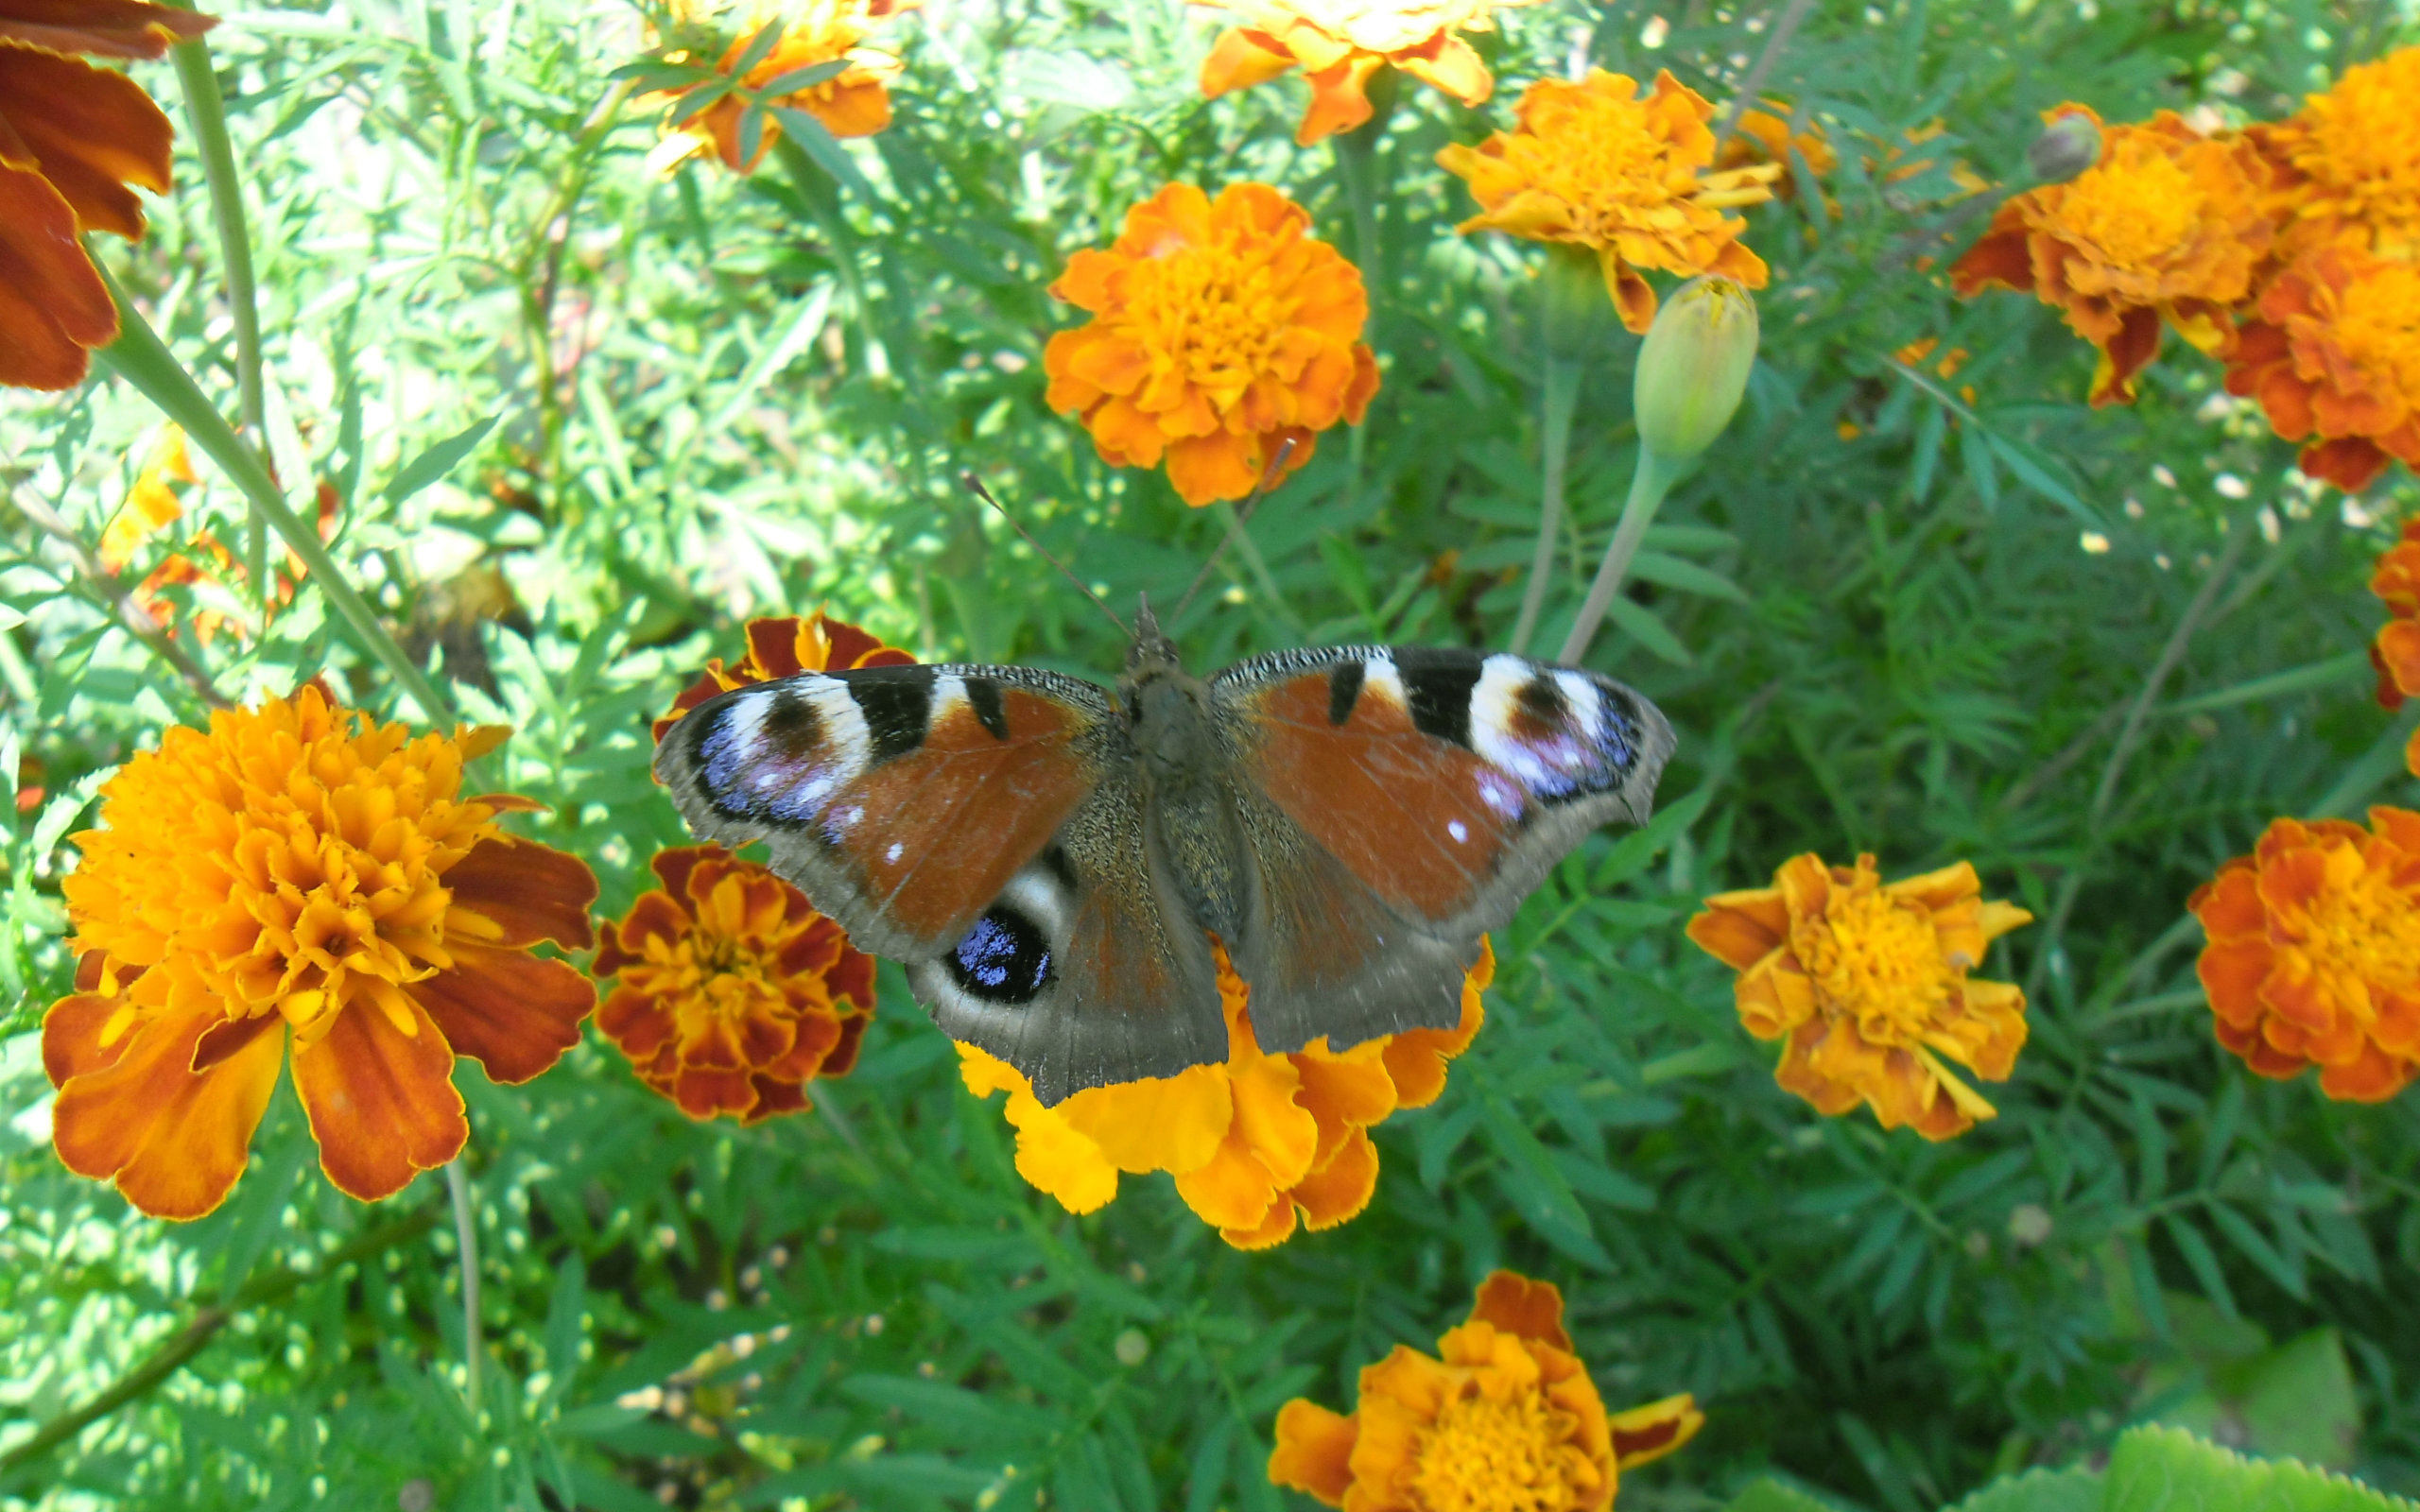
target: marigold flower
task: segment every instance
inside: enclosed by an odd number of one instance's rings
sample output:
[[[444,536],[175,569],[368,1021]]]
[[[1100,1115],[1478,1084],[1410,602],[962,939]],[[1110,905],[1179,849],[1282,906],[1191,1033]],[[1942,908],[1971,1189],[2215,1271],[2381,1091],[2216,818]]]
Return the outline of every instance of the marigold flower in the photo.
[[[2268,256],[2274,232],[2265,204],[2270,174],[2254,144],[2239,136],[2204,137],[2172,112],[2161,112],[2147,125],[2106,127],[2085,107],[2069,102],[2044,113],[2045,121],[2086,117],[2101,130],[2097,163],[2069,180],[2037,187],[2002,204],[1982,238],[1951,266],[1953,286],[1964,297],[1995,284],[2030,293],[2064,311],[2066,324],[2101,354],[2089,398],[2095,406],[2134,402],[2137,375],[2159,351],[2163,321],[2203,352],[2224,357],[2236,339],[2228,311],[2251,292],[2255,271]]]
[[[1374,357],[1360,336],[1369,310],[1360,272],[1327,244],[1310,235],[1307,213],[1269,185],[1246,182],[1226,187],[1214,201],[1194,185],[1171,184],[1129,212],[1121,234],[1108,250],[1078,250],[1049,292],[1095,317],[1083,326],[1053,335],[1044,352],[1050,408],[1080,415],[1103,460],[1114,466],[1167,467],[1170,483],[1191,507],[1244,497],[1259,483],[1284,441],[1294,441],[1284,471],[1289,474],[1311,460],[1318,433],[1342,421],[1358,424],[1380,382]]]
[[[170,421],[162,426],[123,504],[103,531],[97,553],[103,567],[112,573],[123,571],[147,539],[182,518],[184,507],[170,484],[195,485],[200,480],[192,464],[182,429]]]
[[[1784,862],[1772,887],[1715,895],[1686,927],[1689,938],[1740,973],[1734,990],[1743,1024],[1762,1040],[1789,1037],[1775,1080],[1830,1116],[1865,1103],[1886,1129],[1907,1125],[1935,1142],[1962,1133],[1997,1110],[1942,1063],[1945,1057],[1990,1081],[2006,1080],[2027,1036],[2023,992],[2012,984],[1968,979],[1991,940],[2031,920],[2031,913],[2004,902],[1983,902],[1977,873],[1968,862],[1884,885],[1871,855],[1860,855],[1854,868],[1827,867],[1812,853]]]
[[[792,885],[761,865],[709,845],[661,850],[650,864],[664,886],[642,895],[620,922],[604,924],[592,971],[596,979],[620,978],[598,1010],[598,1026],[631,1059],[641,1079],[698,1120],[732,1113],[745,1125],[808,1108],[804,1086],[818,1076],[842,1076],[852,1068],[873,1005],[874,963]]]
[[[125,570],[149,539],[183,518],[186,507],[171,484],[199,485],[182,429],[172,422],[163,424],[122,506],[104,529],[97,554],[103,566],[112,573]],[[247,583],[247,568],[207,528],[194,533],[183,550],[168,553],[131,590],[132,599],[173,635],[177,610],[164,590],[211,582],[235,591]],[[291,603],[306,568],[289,548],[284,552],[284,570],[271,573],[271,586],[263,610],[265,621]],[[245,632],[245,624],[217,610],[196,607],[187,618],[198,641],[206,645],[224,629]],[[333,540],[337,529],[339,497],[334,484],[323,480],[317,485],[318,528],[322,541]]]
[[[1645,96],[1629,77],[1594,69],[1583,81],[1540,79],[1524,92],[1515,130],[1495,133],[1475,146],[1453,143],[1438,152],[1439,165],[1465,180],[1482,213],[1459,226],[1463,233],[1490,228],[1530,240],[1582,246],[1595,251],[1610,296],[1629,331],[1644,333],[1652,322],[1658,299],[1640,270],[1652,267],[1685,277],[1719,271],[1751,289],[1766,286],[1767,265],[1737,240],[1746,223],[1724,211],[1767,200],[1783,167],[1772,162],[1709,173],[1715,151],[1711,104],[1665,71]]]
[[[1470,107],[1484,104],[1495,81],[1477,53],[1458,33],[1493,30],[1492,12],[1535,0],[1190,0],[1238,13],[1246,23],[1222,33],[1204,62],[1199,86],[1207,99],[1268,81],[1300,65],[1312,87],[1312,96],[1295,138],[1302,146],[1367,123],[1374,112],[1366,91],[1378,68],[1391,64]]]
[[[1498,1269],[1480,1283],[1469,1320],[1440,1337],[1436,1358],[1399,1344],[1385,1361],[1361,1370],[1356,1412],[1341,1416],[1302,1398],[1288,1401],[1277,1417],[1269,1479],[1353,1512],[1599,1512],[1614,1505],[1621,1472],[1678,1450],[1703,1427],[1704,1416],[1685,1393],[1610,1417],[1562,1324],[1563,1298],[1554,1285]]]
[[[2407,47],[2349,70],[2325,93],[2308,95],[2304,109],[2284,122],[2254,128],[2249,134],[2283,170],[2276,198],[2284,222],[2285,251],[2290,255],[2342,239],[2392,258],[2420,256],[2420,123],[2411,103],[2420,93],[2420,47]]]
[[[2314,437],[2299,455],[2301,471],[2354,493],[2371,485],[2394,458],[2420,464],[2420,266],[2380,258],[2351,244],[2335,244],[2308,251],[2278,275],[2260,298],[2256,315],[2244,320],[2224,383],[2229,393],[2257,398],[2278,436],[2292,442]]]
[[[468,1135],[463,1103],[451,1079],[457,1055],[472,1056],[498,1081],[528,1081],[577,1041],[595,989],[572,966],[528,954],[540,939],[586,947],[596,880],[575,857],[502,833],[498,814],[540,805],[508,795],[458,798],[463,764],[505,738],[500,726],[420,735],[337,707],[314,684],[287,698],[214,714],[208,731],[175,727],[104,785],[100,827],[75,836],[83,859],[62,885],[81,959],[75,994],[55,1002],[43,1021],[43,1063],[55,1087],[54,1145],[70,1170],[113,1182],[134,1206],[161,1217],[192,1218],[215,1210],[237,1178],[290,1043],[294,1079],[330,1181],[354,1196],[372,1201],[458,1155]]]
[[[2420,813],[2382,806],[2371,808],[2369,829],[2345,820],[2273,820],[2250,856],[2230,859],[2188,902],[2208,940],[2196,968],[2216,1019],[2216,1038],[2258,1074],[2283,1079],[2318,1065],[2322,1092],[2336,1100],[2377,1102],[2391,1098],[2420,1074]]]
[[[820,611],[809,617],[790,616],[750,620],[745,629],[750,650],[738,662],[728,667],[720,658],[710,659],[699,679],[676,699],[671,712],[652,722],[651,736],[658,742],[684,713],[721,692],[811,671],[834,671],[876,666],[910,664],[916,660],[908,652],[888,645],[865,629]]]
[[[1248,988],[1232,971],[1225,951],[1213,941],[1231,1051],[1225,1063],[1195,1066],[1176,1075],[1087,1089],[1052,1107],[1042,1106],[1020,1072],[975,1046],[959,1043],[962,1080],[978,1098],[1007,1091],[1006,1117],[1017,1132],[1016,1169],[1029,1183],[1079,1214],[1098,1210],[1116,1196],[1119,1173],[1171,1172],[1183,1200],[1236,1247],[1260,1250],[1287,1241],[1300,1222],[1315,1231],[1336,1227],[1361,1213],[1374,1192],[1379,1158],[1367,1131],[1398,1109],[1426,1107],[1443,1091],[1446,1063],[1465,1050],[1484,1021],[1481,994],[1494,974],[1493,952],[1485,947],[1462,987],[1462,1019],[1454,1030],[1414,1030],[1334,1052],[1322,1038],[1291,1054],[1266,1055],[1258,1048],[1248,1012]]]
[[[56,390],[80,384],[89,369],[89,351],[115,340],[119,320],[107,288],[79,240],[82,233],[105,230],[139,241],[146,220],[131,185],[164,193],[170,182],[171,125],[140,87],[123,74],[84,62],[77,53],[121,59],[158,59],[173,42],[202,35],[216,19],[139,0],[0,0],[0,385]]]
[[[2370,647],[2370,659],[2377,676],[2377,700],[2388,711],[2399,709],[2406,696],[2420,692],[2420,519],[2405,523],[2398,543],[2379,556],[2370,581],[2371,591],[2388,607],[2390,622],[2378,631]]]
[[[727,78],[747,57],[766,26],[780,26],[780,38],[738,80],[741,89],[760,92],[793,73],[845,59],[850,65],[835,77],[765,100],[765,104],[802,111],[817,119],[835,138],[873,136],[887,128],[892,116],[888,88],[905,67],[894,55],[858,45],[877,23],[919,7],[923,0],[761,0],[741,11],[736,30],[713,67]],[[762,116],[762,136],[743,159],[741,134],[747,102],[727,93],[693,115],[682,116],[685,102],[703,83],[668,94],[664,140],[647,160],[650,168],[667,174],[689,158],[711,149],[733,172],[751,173],[782,132],[777,119]],[[677,24],[703,26],[713,8],[693,3],[675,7]],[[705,54],[677,45],[662,56],[678,63]]]
[[[1714,164],[1718,170],[1729,170],[1770,163],[1782,168],[1772,184],[1774,197],[1788,201],[1796,196],[1796,182],[1789,166],[1793,148],[1814,176],[1822,179],[1839,167],[1839,155],[1823,130],[1810,123],[1795,134],[1790,131],[1790,106],[1765,99],[1757,106],[1743,110]]]

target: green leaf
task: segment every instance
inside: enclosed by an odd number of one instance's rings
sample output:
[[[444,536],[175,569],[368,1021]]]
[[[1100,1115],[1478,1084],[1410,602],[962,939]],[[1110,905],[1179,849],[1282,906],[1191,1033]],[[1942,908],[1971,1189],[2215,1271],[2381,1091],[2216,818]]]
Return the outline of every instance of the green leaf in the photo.
[[[491,433],[503,418],[500,412],[432,445],[398,470],[381,495],[389,505],[400,504],[448,474]]]
[[[1754,1482],[1728,1503],[1723,1512],[1841,1512],[1836,1503],[1776,1479],[1767,1477]]]
[[[2254,1461],[2179,1429],[2146,1426],[2130,1430],[2118,1437],[2107,1469],[2102,1512],[2407,1512],[2418,1505],[2292,1460]]]
[[[1956,1504],[1952,1512],[2100,1512],[2104,1491],[2101,1475],[2083,1467],[2056,1470],[2037,1469],[2008,1476],[1988,1485]]]
[[[2367,682],[2374,673],[2366,650],[2356,650],[2291,669],[2257,678],[2165,705],[2158,713],[2169,715],[2179,715],[2340,686]]]
[[[1694,664],[1694,659],[1680,640],[1650,608],[1617,593],[1607,607],[1607,617],[1619,628],[1657,657],[1675,665],[1686,667]]]

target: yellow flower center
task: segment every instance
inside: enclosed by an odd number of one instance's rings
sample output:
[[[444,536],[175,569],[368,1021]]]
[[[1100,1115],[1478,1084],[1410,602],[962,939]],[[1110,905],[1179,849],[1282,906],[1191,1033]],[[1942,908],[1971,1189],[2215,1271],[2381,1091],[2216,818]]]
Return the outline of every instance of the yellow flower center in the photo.
[[[1530,187],[1582,210],[1583,222],[1608,234],[1679,196],[1685,197],[1697,188],[1692,165],[1679,165],[1676,186],[1669,141],[1651,130],[1646,103],[1575,91],[1561,95],[1562,110],[1539,112],[1532,130],[1510,135],[1504,142],[1505,163]]]
[[[2399,988],[2420,980],[2420,912],[2410,894],[2393,885],[2391,873],[2363,867],[2349,878],[2325,888],[2308,906],[2300,922],[2309,953],[2384,989]],[[2330,866],[2332,883],[2339,868]]]
[[[2379,385],[2420,403],[2420,267],[2394,265],[2376,268],[2352,282],[2343,291],[2330,334],[2354,366]]]
[[[1228,233],[1210,245],[1188,245],[1132,264],[1128,278],[1121,332],[1151,352],[1154,368],[1210,392],[1222,407],[1234,404],[1253,380],[1274,368],[1282,340],[1293,327],[1299,301],[1292,284],[1271,266],[1275,244],[1245,248]]]
[[[2410,208],[2420,192],[2420,121],[2412,110],[2412,95],[2420,87],[2420,55],[2405,48],[2377,61],[2350,70],[2331,92],[2312,102],[2308,137],[2292,155],[2295,166],[2322,183],[2351,192],[2358,209],[2377,219],[2407,225],[2420,217]]]
[[[399,988],[452,964],[443,942],[448,927],[491,936],[494,926],[452,908],[441,875],[495,828],[490,807],[456,801],[465,751],[457,739],[432,734],[411,739],[399,723],[373,728],[363,715],[329,708],[314,688],[293,698],[215,714],[209,730],[171,730],[159,749],[138,756],[105,787],[104,828],[84,837],[84,861],[66,886],[80,948],[105,950],[115,966],[148,968],[130,994],[138,1008],[160,1008],[175,994],[199,991],[219,998],[232,1019],[280,1011],[309,1043],[348,1002],[366,997],[409,1033],[412,1020]]]
[[[1533,1385],[1504,1400],[1472,1391],[1448,1404],[1418,1439],[1409,1478],[1420,1512],[1565,1512],[1579,1505],[1581,1488],[1568,1473],[1575,1460],[1568,1444],[1571,1424],[1568,1415],[1556,1411]]]
[[[1792,921],[1790,942],[1829,1013],[1855,1016],[1870,1041],[1893,1045],[1914,1045],[1946,1004],[1954,981],[1929,912],[1919,903],[1895,900],[1868,882],[1861,885],[1833,885],[1823,917]]]
[[[2207,198],[2181,164],[2164,153],[2118,156],[2074,180],[2056,215],[2061,229],[2069,236],[2098,250],[2102,260],[2114,266],[2140,268],[2156,266],[2178,252],[2204,215]]]

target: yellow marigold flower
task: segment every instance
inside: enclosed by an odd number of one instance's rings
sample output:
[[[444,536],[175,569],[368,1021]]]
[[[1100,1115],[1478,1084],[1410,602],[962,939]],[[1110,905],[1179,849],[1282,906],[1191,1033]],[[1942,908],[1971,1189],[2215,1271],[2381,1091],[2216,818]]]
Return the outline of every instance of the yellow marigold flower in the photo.
[[[1380,382],[1374,356],[1360,337],[1369,307],[1360,273],[1330,246],[1310,235],[1307,213],[1269,185],[1249,182],[1227,186],[1214,201],[1193,185],[1172,183],[1129,212],[1121,234],[1108,250],[1080,249],[1049,292],[1094,316],[1085,325],[1055,335],[1046,346],[1047,403],[1055,411],[1080,415],[1103,460],[1114,466],[1167,467],[1170,482],[1189,506],[1240,498],[1253,491],[1285,440],[1295,442],[1284,470],[1289,474],[1311,460],[1318,433],[1342,421],[1358,424]]]
[[[1458,33],[1493,30],[1492,12],[1535,0],[1190,0],[1236,12],[1245,23],[1222,33],[1203,64],[1200,89],[1209,98],[1270,80],[1299,64],[1312,87],[1312,97],[1295,138],[1303,146],[1365,124],[1374,112],[1366,89],[1379,67],[1392,64],[1472,108],[1484,103],[1492,94],[1494,80],[1476,51]]]
[[[2249,133],[2284,171],[2277,199],[2284,217],[2285,250],[2290,254],[2348,237],[2363,249],[2399,259],[2420,255],[2420,115],[2412,106],[2420,92],[2420,47],[2406,47],[2347,71],[2329,91],[2308,96],[2303,110],[2286,121],[2255,129]]]
[[[294,1079],[330,1181],[365,1201],[383,1197],[459,1153],[468,1134],[461,1098],[451,1081],[457,1055],[472,1056],[497,1080],[521,1083],[546,1070],[579,1036],[595,989],[572,966],[528,954],[540,939],[586,947],[596,880],[572,855],[505,834],[496,816],[539,805],[509,795],[459,798],[463,764],[505,738],[500,727],[417,736],[335,706],[316,684],[288,698],[214,714],[208,731],[171,728],[157,749],[137,755],[102,788],[101,826],[75,836],[83,859],[62,885],[81,962],[75,994],[54,1003],[43,1021],[43,1062],[55,1086],[54,1145],[70,1170],[113,1182],[132,1204],[160,1217],[192,1218],[216,1209],[246,1166],[249,1143],[291,1046]]]
[[[1787,201],[1796,196],[1796,182],[1790,168],[1790,153],[1794,148],[1815,177],[1825,177],[1837,169],[1840,158],[1824,131],[1811,123],[1793,135],[1789,129],[1790,106],[1765,99],[1758,105],[1742,111],[1730,139],[1725,142],[1714,166],[1719,170],[1729,170],[1770,163],[1782,170],[1773,181],[1773,196]]]
[[[1170,1172],[1187,1206],[1238,1249],[1266,1249],[1290,1238],[1300,1221],[1315,1231],[1340,1225],[1362,1212],[1374,1192],[1379,1157],[1366,1131],[1398,1109],[1427,1106],[1443,1091],[1446,1062],[1465,1050],[1484,1020],[1481,993],[1493,977],[1494,956],[1486,946],[1463,985],[1461,1021],[1454,1030],[1413,1030],[1337,1052],[1322,1038],[1291,1054],[1266,1055],[1257,1046],[1248,1011],[1248,990],[1214,941],[1231,1054],[1224,1063],[1192,1067],[1177,1075],[1088,1089],[1046,1108],[1015,1069],[971,1044],[958,1045],[964,1085],[977,1097],[1007,1091],[1006,1117],[1017,1132],[1016,1169],[1029,1183],[1078,1214],[1096,1211],[1116,1196],[1119,1173]]]
[[[2261,1075],[2285,1079],[2317,1064],[2322,1091],[2332,1099],[2377,1103],[2394,1095],[2420,1074],[2420,814],[2384,806],[2371,808],[2368,830],[2348,821],[2276,819],[2249,856],[2232,859],[2188,901],[2208,940],[2197,965],[2221,1043]]]
[[[699,1120],[733,1113],[745,1125],[808,1108],[804,1084],[850,1071],[873,1006],[874,963],[792,885],[761,865],[709,845],[661,850],[650,864],[664,886],[641,896],[621,921],[603,925],[592,974],[620,979],[598,1011],[598,1027],[630,1057],[642,1080]]]
[[[1703,1425],[1704,1416],[1686,1393],[1609,1417],[1562,1323],[1563,1298],[1554,1285],[1498,1269],[1479,1286],[1469,1320],[1440,1337],[1436,1358],[1399,1344],[1385,1361],[1361,1370],[1356,1412],[1342,1416],[1300,1398],[1280,1410],[1268,1473],[1272,1484],[1305,1491],[1326,1504],[1362,1512],[1601,1512],[1615,1503],[1621,1472],[1682,1448]]]
[[[2279,437],[2305,442],[2298,462],[2304,472],[2355,493],[2374,482],[2394,457],[2420,466],[2420,266],[2382,258],[2348,242],[2315,248],[2282,271],[2261,296],[2255,315],[2245,319],[2224,381],[2229,393],[2256,398]]]
[[[682,715],[721,692],[811,671],[828,671],[913,663],[914,658],[907,651],[887,645],[869,631],[819,610],[812,616],[753,619],[745,627],[750,651],[741,661],[728,667],[720,658],[710,659],[704,673],[676,699],[671,712],[652,722],[652,736],[658,743]]]
[[[2014,985],[1968,979],[1991,940],[2031,920],[2031,913],[2003,902],[1983,902],[1977,873],[1968,862],[1884,885],[1871,855],[1859,855],[1855,868],[1827,867],[1812,853],[1784,863],[1772,887],[1717,895],[1686,926],[1689,938],[1740,973],[1734,991],[1743,1024],[1760,1040],[1789,1039],[1775,1080],[1830,1116],[1864,1103],[1887,1129],[1908,1125],[1930,1140],[1947,1139],[1996,1114],[1996,1108],[1941,1063],[1945,1057],[1987,1080],[2006,1080],[2027,1036],[2023,992]]]
[[[1724,211],[1767,200],[1783,168],[1774,162],[1708,173],[1715,152],[1711,104],[1664,71],[1644,96],[1631,77],[1593,69],[1582,82],[1540,79],[1524,92],[1515,130],[1496,133],[1477,146],[1451,144],[1438,153],[1438,163],[1465,180],[1482,211],[1458,228],[1464,233],[1490,228],[1530,240],[1582,246],[1595,251],[1610,295],[1628,330],[1643,334],[1653,320],[1658,299],[1640,270],[1653,268],[1685,277],[1720,272],[1753,289],[1766,286],[1769,269],[1738,238],[1746,223]]]
[[[905,67],[894,55],[858,45],[877,23],[919,7],[923,0],[757,0],[738,14],[736,30],[713,67],[727,78],[748,56],[766,26],[780,26],[780,37],[739,79],[740,88],[759,93],[793,73],[846,59],[849,66],[835,77],[764,100],[764,104],[799,110],[814,117],[836,138],[871,136],[886,129],[892,118],[888,87]],[[741,137],[747,104],[729,93],[696,113],[683,116],[685,103],[701,84],[669,94],[664,141],[648,157],[648,167],[666,174],[693,156],[712,149],[733,172],[752,173],[782,130],[770,114],[762,117],[762,137],[743,159]],[[711,7],[690,0],[674,8],[681,29],[711,25]],[[701,56],[712,47],[696,51],[677,45],[663,55],[675,63]]]
[[[104,529],[97,553],[103,566],[111,573],[122,572],[147,539],[182,517],[183,505],[170,485],[199,483],[182,428],[171,421],[163,425],[122,506]]]
[[[2095,165],[2067,181],[2035,188],[2002,204],[1985,234],[1951,269],[1954,287],[1966,297],[1994,284],[2030,293],[2064,311],[2066,323],[2101,353],[2089,398],[2095,406],[2133,402],[2137,375],[2157,352],[2165,322],[2203,352],[2224,357],[2235,344],[2230,309],[2246,298],[2275,234],[2265,204],[2270,174],[2254,144],[2239,136],[2204,137],[2172,112],[2160,112],[2148,125],[2100,127],[2100,153]],[[2069,102],[2044,113],[2045,121],[2080,116],[2100,123],[2085,107]]]
[[[89,350],[108,345],[119,333],[115,306],[79,237],[99,230],[139,241],[146,221],[134,185],[161,194],[170,186],[172,129],[167,118],[134,81],[122,73],[86,63],[78,54],[126,60],[161,58],[174,42],[202,35],[216,19],[139,0],[0,0],[0,385],[56,390],[80,384],[89,369]]]

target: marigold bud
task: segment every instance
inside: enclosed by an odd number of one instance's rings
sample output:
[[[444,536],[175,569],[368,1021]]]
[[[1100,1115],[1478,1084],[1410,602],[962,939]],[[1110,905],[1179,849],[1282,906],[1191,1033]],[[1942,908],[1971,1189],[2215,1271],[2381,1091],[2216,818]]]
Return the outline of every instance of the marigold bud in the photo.
[[[2098,163],[2102,146],[2100,123],[2081,112],[2069,111],[2057,115],[2027,148],[2027,163],[2037,180],[2044,183],[2059,183],[2075,178]]]
[[[1739,283],[1717,274],[1691,280],[1663,305],[1642,343],[1634,379],[1634,415],[1644,447],[1667,465],[1694,461],[1724,429],[1740,403],[1758,346],[1759,323],[1754,302]]]

